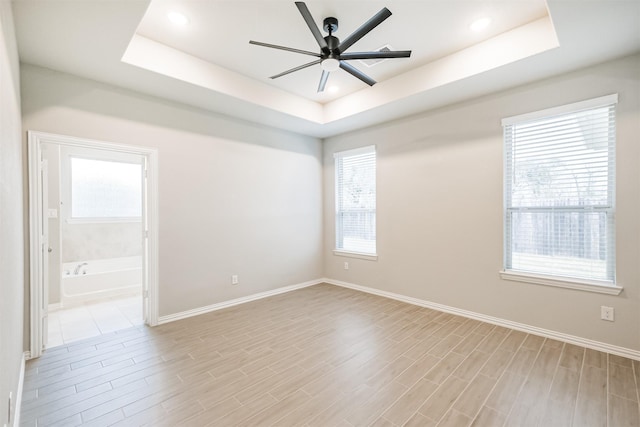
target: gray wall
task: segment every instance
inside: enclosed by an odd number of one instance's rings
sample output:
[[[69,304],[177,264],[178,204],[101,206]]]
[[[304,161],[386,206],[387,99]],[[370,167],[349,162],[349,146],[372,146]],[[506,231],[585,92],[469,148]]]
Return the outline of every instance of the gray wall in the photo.
[[[329,278],[374,288],[632,349],[640,350],[640,191],[640,143],[640,56],[633,56],[474,100],[325,140],[324,153],[325,274]],[[502,266],[503,244],[503,145],[501,119],[507,117],[618,92],[617,122],[617,277],[624,290],[619,297],[501,280],[498,273]],[[334,256],[334,151],[376,144],[378,155],[377,188],[377,232],[378,262]],[[613,306],[617,312],[613,323],[600,320],[600,305]],[[350,261],[350,270],[343,270],[344,261]]]
[[[8,402],[9,392],[13,393],[12,423],[14,416],[20,368],[23,352],[24,262],[24,237],[25,239],[23,201],[24,189],[21,132],[19,67],[13,20],[10,2],[2,1],[0,5],[0,368],[0,424],[9,423]]]
[[[160,316],[167,315],[322,277],[322,148],[320,140],[256,125],[72,76],[24,64],[21,69],[23,126],[25,130],[34,130],[132,145],[153,147],[159,150],[159,269]],[[231,285],[231,274],[239,275],[239,285]]]

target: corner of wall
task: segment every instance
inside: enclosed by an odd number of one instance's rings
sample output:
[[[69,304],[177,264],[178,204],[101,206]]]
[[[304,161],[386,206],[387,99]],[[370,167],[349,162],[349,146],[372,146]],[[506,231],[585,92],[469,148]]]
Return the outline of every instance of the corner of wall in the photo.
[[[0,371],[0,425],[14,423],[19,416],[16,402],[20,402],[20,386],[23,375],[24,355],[23,351],[24,345],[23,327],[24,319],[24,220],[24,196],[23,153],[21,114],[21,100],[19,74],[19,62],[11,2],[3,1],[0,5],[0,109],[2,113],[0,117],[0,180],[3,190],[0,194],[0,215],[3,219],[0,223],[0,296],[0,358],[2,364]],[[6,400],[11,394],[12,398],[9,405]]]

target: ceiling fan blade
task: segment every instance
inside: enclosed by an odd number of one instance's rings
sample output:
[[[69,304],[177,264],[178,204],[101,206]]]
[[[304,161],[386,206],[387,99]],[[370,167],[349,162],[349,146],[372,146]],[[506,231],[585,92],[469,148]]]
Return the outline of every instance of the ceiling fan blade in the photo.
[[[321,57],[320,53],[313,52],[282,46],[250,40],[249,43],[255,45],[271,48],[288,51],[312,56],[317,57]]]
[[[340,60],[370,59],[383,58],[405,58],[410,57],[412,51],[408,50],[403,51],[381,51],[363,52],[345,53],[340,55]]]
[[[322,74],[320,80],[317,92],[320,93],[324,91],[330,72],[326,71],[327,70],[322,70]]]
[[[296,6],[307,24],[318,44],[322,50],[328,50],[328,46],[309,10],[304,2],[295,2]]]
[[[270,77],[271,79],[275,79],[280,77],[303,69],[314,65],[320,64],[321,60],[316,60],[309,63],[298,66],[278,74]]]
[[[371,78],[357,69],[346,62],[340,60],[340,68],[341,68],[369,85],[372,86],[377,82]]]
[[[338,52],[341,53],[345,51],[352,45],[373,29],[380,24],[389,17],[393,14],[385,7],[349,36],[344,40],[341,43],[338,47]]]

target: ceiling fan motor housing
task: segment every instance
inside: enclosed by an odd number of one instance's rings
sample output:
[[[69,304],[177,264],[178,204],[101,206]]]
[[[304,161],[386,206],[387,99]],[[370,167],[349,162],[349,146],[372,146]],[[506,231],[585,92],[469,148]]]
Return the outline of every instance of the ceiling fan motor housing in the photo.
[[[338,49],[339,43],[340,45],[340,41],[337,37],[329,35],[331,36],[329,36],[324,37],[324,38],[328,46],[327,50],[322,52],[322,56],[325,57],[333,57],[335,53],[337,55],[339,54]]]
[[[323,22],[323,27],[325,31],[330,35],[323,37],[327,44],[327,48],[322,50],[322,59],[333,58],[337,59],[339,54],[338,49],[340,42],[338,38],[332,35],[333,32],[337,31],[338,27],[338,22],[337,18],[331,17],[326,17]]]

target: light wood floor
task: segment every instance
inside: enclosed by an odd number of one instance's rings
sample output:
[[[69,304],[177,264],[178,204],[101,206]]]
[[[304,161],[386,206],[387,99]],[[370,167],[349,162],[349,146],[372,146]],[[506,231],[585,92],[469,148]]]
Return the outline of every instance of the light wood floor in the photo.
[[[640,426],[639,398],[640,362],[359,292],[328,285],[319,285],[153,328],[132,328],[48,350],[41,358],[28,362],[23,395],[22,426],[80,425],[219,426],[470,426]]]

